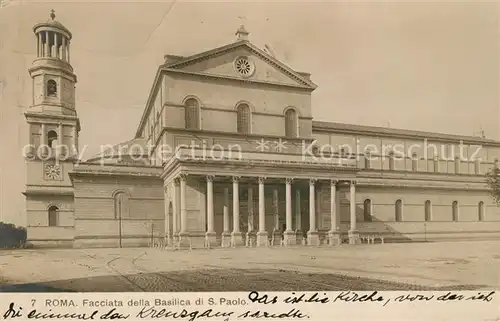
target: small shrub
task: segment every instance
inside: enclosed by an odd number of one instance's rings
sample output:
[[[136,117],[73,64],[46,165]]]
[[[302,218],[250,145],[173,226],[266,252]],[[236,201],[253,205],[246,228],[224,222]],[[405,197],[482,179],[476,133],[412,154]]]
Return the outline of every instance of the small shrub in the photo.
[[[9,224],[0,222],[0,248],[25,248],[26,244],[27,236],[27,232],[26,228],[22,227],[17,227],[13,224]]]

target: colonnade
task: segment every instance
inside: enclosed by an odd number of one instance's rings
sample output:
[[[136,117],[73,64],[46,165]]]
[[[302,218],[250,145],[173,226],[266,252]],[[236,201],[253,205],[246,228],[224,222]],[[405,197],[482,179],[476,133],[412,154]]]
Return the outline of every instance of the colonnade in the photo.
[[[358,242],[358,233],[356,229],[356,203],[355,188],[356,184],[355,180],[345,181],[329,179],[330,187],[330,214],[331,226],[328,234],[331,244],[341,244],[340,222],[337,203],[337,186],[341,183],[348,183],[350,187],[349,191],[350,199],[350,227],[348,232],[350,245]],[[243,246],[243,239],[240,227],[240,199],[239,195],[241,176],[232,176],[232,208],[233,228],[230,232],[229,199],[229,187],[224,187],[223,228],[221,246]],[[174,204],[174,212],[172,217],[173,233],[181,236],[190,236],[187,227],[186,189],[187,175],[181,173],[175,180],[174,203],[180,204],[180,225],[176,217],[176,207]],[[269,237],[266,228],[266,214],[264,189],[266,177],[258,177],[258,228],[256,232],[256,246],[267,246]],[[214,176],[209,174],[206,178],[206,239],[208,243],[214,244],[216,235],[214,224]],[[292,245],[297,243],[296,234],[292,225],[293,219],[292,214],[292,186],[296,178],[285,178],[285,195],[286,203],[285,212],[286,228],[283,232],[284,245]],[[318,179],[309,179],[309,229],[307,233],[307,245],[319,245],[319,236],[316,219],[316,207],[315,190]],[[254,210],[253,205],[253,185],[248,182],[248,195],[249,201],[248,206],[249,226],[248,231],[254,232],[253,221]],[[295,200],[296,204],[296,231],[301,229],[301,223],[300,190],[296,190]],[[278,206],[278,194],[276,188],[273,193],[273,205]],[[165,212],[168,216],[167,201],[167,195]],[[279,229],[278,221],[274,226]]]
[[[41,31],[36,34],[37,38],[37,57],[42,58],[46,57],[57,58],[70,63],[70,40],[64,35],[60,33],[53,31]]]

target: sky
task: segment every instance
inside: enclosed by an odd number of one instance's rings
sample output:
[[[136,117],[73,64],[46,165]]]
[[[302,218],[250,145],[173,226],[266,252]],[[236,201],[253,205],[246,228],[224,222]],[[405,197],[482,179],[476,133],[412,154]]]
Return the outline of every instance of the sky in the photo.
[[[31,26],[49,18],[50,9],[56,10],[56,18],[72,31],[71,61],[78,79],[76,87],[76,108],[81,121],[80,146],[87,146],[85,157],[98,153],[100,144],[113,144],[133,138],[157,69],[165,54],[190,55],[236,41],[235,32],[242,22],[250,33],[249,40],[259,47],[270,46],[278,59],[296,70],[311,73],[312,80],[319,86],[312,96],[313,119],[318,120],[468,135],[477,134],[482,128],[487,138],[500,139],[499,90],[499,9],[495,2],[407,1],[336,1],[309,2],[289,1],[175,1],[27,1],[3,0],[4,6],[0,8],[0,128],[2,151],[0,155],[0,220],[23,225],[25,221],[23,192],[26,176],[21,149],[27,142],[27,128],[23,114],[29,107],[32,95],[28,70],[35,56],[36,42]]]

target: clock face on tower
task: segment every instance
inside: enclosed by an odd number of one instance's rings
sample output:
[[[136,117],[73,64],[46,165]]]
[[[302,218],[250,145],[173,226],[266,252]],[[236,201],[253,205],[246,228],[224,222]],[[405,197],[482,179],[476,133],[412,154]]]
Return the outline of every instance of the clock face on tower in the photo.
[[[46,163],[44,166],[44,178],[47,180],[61,180],[61,166],[58,164],[50,163]]]

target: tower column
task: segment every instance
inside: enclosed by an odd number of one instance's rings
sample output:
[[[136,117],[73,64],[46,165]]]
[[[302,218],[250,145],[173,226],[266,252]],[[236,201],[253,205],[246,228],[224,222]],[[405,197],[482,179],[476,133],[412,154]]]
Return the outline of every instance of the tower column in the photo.
[[[233,175],[232,179],[233,185],[233,231],[231,234],[231,240],[232,246],[239,246],[243,244],[242,235],[239,224],[240,219],[239,206],[239,177]]]
[[[292,229],[292,183],[293,179],[291,178],[286,178],[286,194],[286,229],[284,232],[284,244],[286,245],[290,245],[294,244],[296,240],[294,231]]]
[[[59,122],[58,127],[58,139],[57,154],[56,152],[57,157],[64,156],[66,156],[62,149],[66,148],[67,147],[63,145],[64,143],[64,139],[63,126],[61,122]]]
[[[315,192],[315,187],[316,179],[310,179],[309,184],[309,214],[310,228],[308,232],[307,231],[308,244],[311,245],[319,245],[319,235],[317,230],[316,229],[316,209],[315,205],[316,201]]]
[[[265,178],[263,177],[259,177],[258,180],[259,213],[259,230],[257,234],[257,246],[266,246],[268,241],[268,234],[266,230],[265,221],[265,201],[264,184]]]
[[[54,52],[53,56],[57,58],[59,58],[59,53],[58,40],[57,33],[54,32],[54,42],[53,49],[54,47],[53,52]]]
[[[42,42],[41,33],[39,33],[35,36],[37,36],[37,56],[38,58],[42,56]]]
[[[66,37],[64,36],[62,36],[61,54],[61,56],[62,60],[66,61]]]
[[[73,142],[71,148],[71,155],[75,156],[73,157],[78,157],[78,133],[76,125],[73,127],[72,128],[72,138]]]
[[[44,57],[48,57],[50,56],[49,51],[49,42],[48,38],[49,36],[49,32],[47,31],[43,31],[44,36],[45,40],[44,47]]]
[[[40,149],[40,156],[44,157],[47,153],[47,134],[46,125],[47,124],[43,123],[41,125],[41,132]]]

